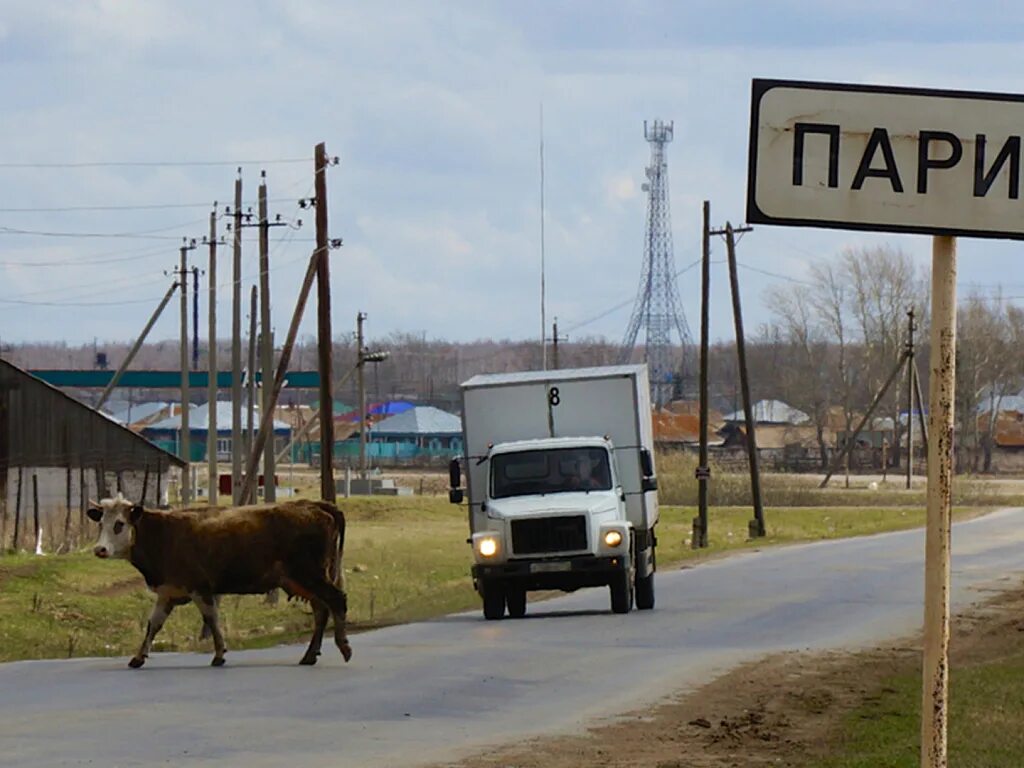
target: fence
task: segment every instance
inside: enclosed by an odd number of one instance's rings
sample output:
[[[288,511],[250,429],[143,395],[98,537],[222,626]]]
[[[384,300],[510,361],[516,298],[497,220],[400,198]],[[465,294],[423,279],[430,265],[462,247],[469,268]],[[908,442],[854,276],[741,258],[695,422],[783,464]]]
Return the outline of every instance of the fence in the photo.
[[[130,500],[143,501],[149,505],[162,506],[167,504],[169,479],[166,468],[161,472],[132,471],[110,472],[80,468],[49,468],[13,467],[6,470],[6,498],[0,501],[0,554],[6,551],[66,552],[83,546],[91,541],[95,533],[85,515],[89,500],[96,500],[120,491]]]

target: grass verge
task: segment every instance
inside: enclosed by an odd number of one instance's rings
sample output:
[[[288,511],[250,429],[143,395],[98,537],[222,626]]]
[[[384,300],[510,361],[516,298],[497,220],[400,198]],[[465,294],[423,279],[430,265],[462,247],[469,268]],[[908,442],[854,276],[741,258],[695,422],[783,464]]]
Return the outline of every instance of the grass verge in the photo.
[[[1024,605],[1024,592],[1019,591],[1001,596],[989,606],[955,618],[953,625],[957,630],[951,644],[948,750],[950,764],[967,768],[1020,768],[1024,754],[1024,733],[1019,724],[1024,721],[1024,649],[1020,640],[1024,625],[1019,614]],[[809,760],[808,768],[916,768],[920,763],[919,752],[921,697],[920,652],[898,654],[890,674],[875,678],[857,705],[840,719],[828,749],[830,755]]]
[[[468,574],[470,563],[465,510],[437,497],[400,497],[396,498],[352,498],[343,503],[348,522],[345,561],[350,620],[354,630],[423,619],[480,605]],[[0,662],[21,659],[132,654],[140,641],[153,601],[136,571],[126,562],[99,561],[86,551],[62,556],[13,555],[0,558]],[[923,509],[911,507],[819,507],[769,508],[766,512],[768,537],[755,541],[747,540],[748,507],[713,508],[710,518],[710,548],[696,553],[688,544],[695,508],[664,506],[658,530],[660,567],[710,557],[733,550],[884,532],[923,525]],[[229,649],[260,647],[306,639],[311,626],[308,606],[298,601],[268,605],[258,596],[225,596],[222,601],[222,618]],[[179,608],[165,625],[153,650],[199,650],[200,618],[193,606]],[[977,508],[957,509],[958,518],[977,513]]]

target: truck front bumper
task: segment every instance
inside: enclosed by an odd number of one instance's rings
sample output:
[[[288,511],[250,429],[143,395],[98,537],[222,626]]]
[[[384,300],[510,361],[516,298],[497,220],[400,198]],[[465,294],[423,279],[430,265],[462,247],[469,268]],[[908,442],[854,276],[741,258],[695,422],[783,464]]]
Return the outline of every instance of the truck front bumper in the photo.
[[[515,560],[499,564],[475,564],[472,568],[473,584],[479,592],[481,582],[495,583],[526,590],[552,589],[569,590],[586,587],[607,585],[614,574],[620,573],[628,566],[628,558],[620,556],[610,557],[600,557],[589,555],[568,558]]]

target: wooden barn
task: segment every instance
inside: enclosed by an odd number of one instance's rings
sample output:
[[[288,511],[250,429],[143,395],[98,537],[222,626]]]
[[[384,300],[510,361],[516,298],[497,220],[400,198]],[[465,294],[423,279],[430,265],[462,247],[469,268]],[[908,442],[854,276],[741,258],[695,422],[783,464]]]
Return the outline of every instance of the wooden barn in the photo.
[[[176,456],[165,451],[121,424],[12,364],[0,358],[0,550],[22,546],[31,535],[31,544],[40,549],[40,530],[49,525],[51,549],[68,545],[73,521],[81,525],[86,501],[121,490],[130,498],[161,505],[170,474],[178,475],[185,464]],[[31,516],[32,527],[26,524]]]

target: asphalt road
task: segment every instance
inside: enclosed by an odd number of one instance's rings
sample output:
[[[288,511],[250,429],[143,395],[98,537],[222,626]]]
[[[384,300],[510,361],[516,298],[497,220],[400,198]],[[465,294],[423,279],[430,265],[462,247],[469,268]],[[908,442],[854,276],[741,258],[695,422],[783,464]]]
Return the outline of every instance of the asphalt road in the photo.
[[[128,670],[126,657],[0,664],[0,763],[9,768],[32,766],[295,766],[413,766],[479,752],[491,744],[577,728],[584,722],[640,706],[678,688],[707,681],[736,664],[779,650],[853,647],[907,634],[921,627],[924,532],[909,532],[775,549],[733,557],[687,569],[658,573],[656,610],[622,616],[609,613],[607,590],[588,590],[530,606],[526,620],[487,622],[476,612],[353,636],[354,660],[345,666],[332,646],[314,668],[297,667],[301,646],[229,654],[226,668],[209,668],[209,654],[154,654],[142,670]],[[954,527],[954,605],[980,600],[988,589],[1017,582],[1024,571],[1024,509],[1004,511]]]

